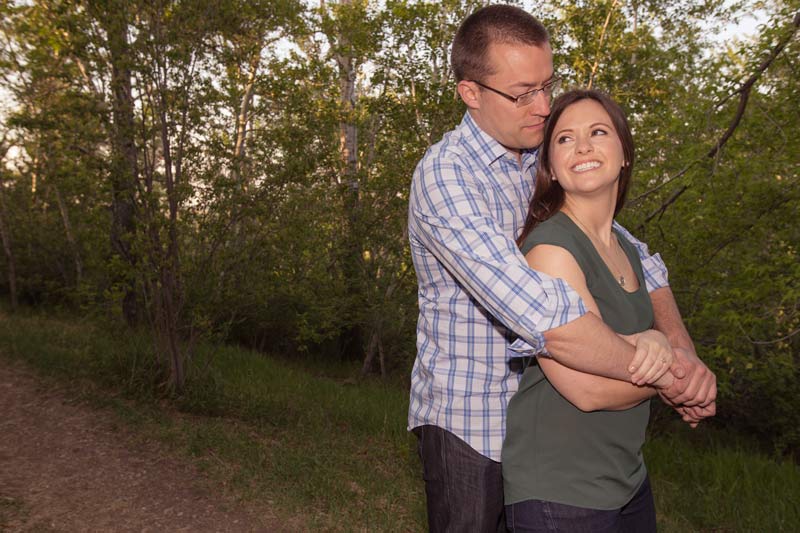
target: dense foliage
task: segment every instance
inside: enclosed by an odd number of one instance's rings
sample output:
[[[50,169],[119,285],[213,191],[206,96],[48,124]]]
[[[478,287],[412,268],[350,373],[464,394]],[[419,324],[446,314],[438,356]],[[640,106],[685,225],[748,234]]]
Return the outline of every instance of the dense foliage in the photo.
[[[459,121],[464,109],[456,99],[447,59],[449,42],[460,20],[483,2],[475,0],[302,2],[298,0],[134,1],[6,1],[0,2],[0,74],[5,92],[0,173],[0,290],[13,305],[64,306],[153,328],[165,383],[180,391],[188,375],[197,338],[212,337],[298,357],[323,356],[362,360],[364,372],[403,373],[415,355],[416,286],[405,235],[407,192],[414,167],[426,148]],[[611,92],[629,112],[638,145],[634,190],[622,221],[663,256],[670,268],[672,286],[702,357],[716,370],[721,385],[720,419],[757,432],[783,450],[800,446],[800,398],[796,393],[800,360],[799,168],[798,0],[776,2],[557,0],[532,9],[550,27],[558,68],[570,85],[590,85]],[[755,38],[722,42],[711,37],[755,7],[767,17]]]

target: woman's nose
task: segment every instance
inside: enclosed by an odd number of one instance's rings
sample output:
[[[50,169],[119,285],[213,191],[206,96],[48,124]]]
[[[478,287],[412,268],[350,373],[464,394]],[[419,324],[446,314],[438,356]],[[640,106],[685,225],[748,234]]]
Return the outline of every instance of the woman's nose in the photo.
[[[581,154],[588,153],[593,151],[593,147],[587,138],[583,136],[579,136],[576,140],[576,152]]]

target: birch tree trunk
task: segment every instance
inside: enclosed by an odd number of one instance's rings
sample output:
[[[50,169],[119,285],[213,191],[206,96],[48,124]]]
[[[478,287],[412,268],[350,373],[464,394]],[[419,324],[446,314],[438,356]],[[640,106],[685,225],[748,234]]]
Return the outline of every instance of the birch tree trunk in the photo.
[[[357,58],[352,55],[351,43],[345,28],[338,35],[332,36],[336,44],[335,59],[338,67],[340,94],[339,150],[342,163],[342,172],[339,182],[343,197],[344,219],[344,241],[342,263],[348,294],[351,298],[359,293],[359,282],[362,276],[362,248],[358,233],[360,189],[358,151],[358,127],[356,123],[356,92]],[[347,323],[340,335],[340,349],[345,356],[359,359],[363,357],[362,329],[359,324],[357,306],[364,302],[352,302],[345,311]],[[352,6],[353,0],[339,0],[341,6]]]
[[[248,131],[248,126],[251,119],[250,114],[250,108],[253,100],[255,84],[258,72],[259,56],[257,53],[251,60],[249,65],[250,69],[247,75],[247,79],[236,119],[236,137],[233,156],[233,175],[236,182],[238,182],[243,191],[247,191],[249,187],[249,179],[246,161],[246,146]]]

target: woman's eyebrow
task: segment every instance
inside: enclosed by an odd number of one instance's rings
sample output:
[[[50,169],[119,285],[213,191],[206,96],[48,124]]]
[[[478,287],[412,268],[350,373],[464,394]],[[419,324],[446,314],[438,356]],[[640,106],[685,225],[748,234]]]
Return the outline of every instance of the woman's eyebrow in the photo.
[[[567,132],[573,132],[575,128],[571,127],[562,128],[553,132],[553,137],[559,134]],[[596,122],[589,125],[589,128],[593,128],[597,126],[603,126],[610,129],[614,129],[610,124],[603,122]]]

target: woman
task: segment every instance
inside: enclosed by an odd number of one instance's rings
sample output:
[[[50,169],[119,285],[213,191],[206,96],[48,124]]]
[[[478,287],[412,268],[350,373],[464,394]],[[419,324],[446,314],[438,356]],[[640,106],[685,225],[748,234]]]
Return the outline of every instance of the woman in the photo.
[[[609,326],[633,344],[646,342],[653,346],[644,360],[632,362],[643,376],[638,385],[574,371],[544,356],[525,370],[519,390],[509,403],[507,433],[502,456],[507,522],[511,531],[625,531],[638,532],[655,531],[655,510],[641,450],[649,415],[649,398],[656,394],[656,389],[644,383],[663,385],[670,383],[672,352],[665,337],[652,329],[653,311],[636,250],[614,230],[613,218],[624,205],[634,157],[633,139],[623,112],[608,96],[596,91],[570,91],[554,101],[541,150],[535,192],[519,244],[532,268],[568,282],[582,297],[589,311],[601,316]]]

